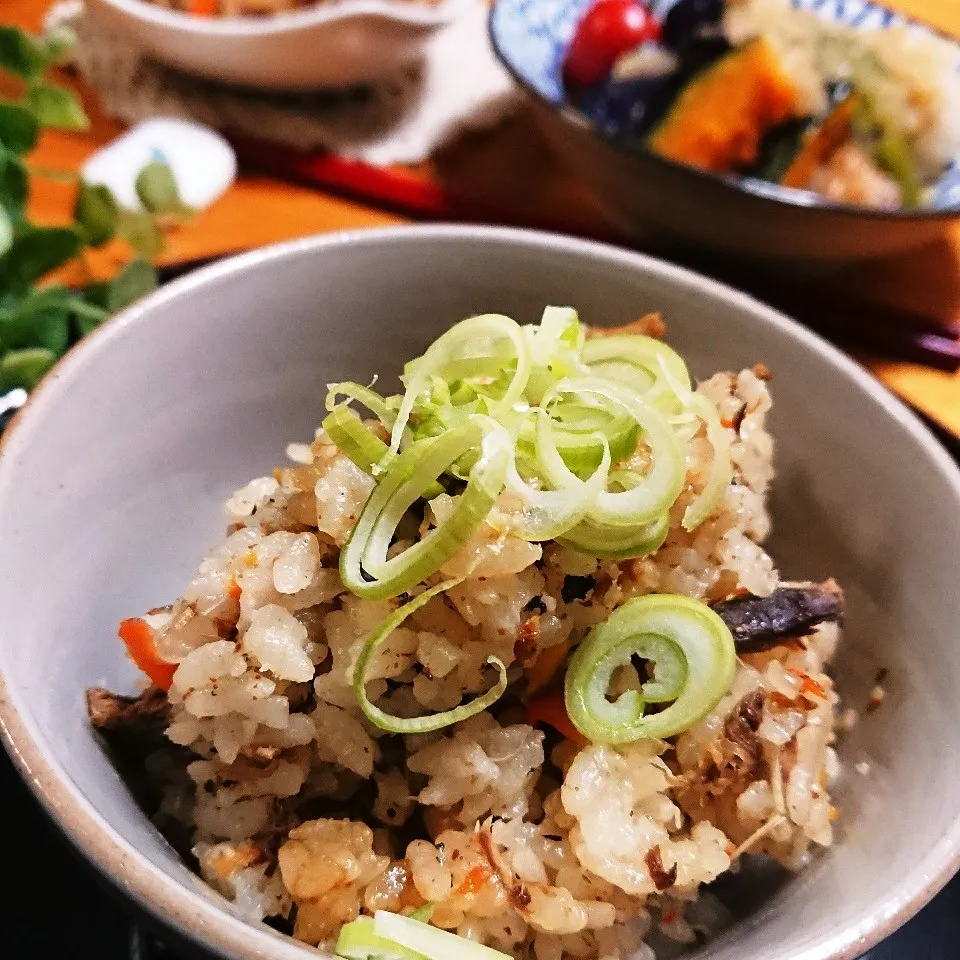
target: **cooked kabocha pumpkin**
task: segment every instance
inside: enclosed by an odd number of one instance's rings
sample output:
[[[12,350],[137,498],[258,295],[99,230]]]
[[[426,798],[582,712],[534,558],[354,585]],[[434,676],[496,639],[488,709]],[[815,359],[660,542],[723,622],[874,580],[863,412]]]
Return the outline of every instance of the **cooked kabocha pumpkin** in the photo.
[[[798,115],[800,107],[795,87],[781,67],[773,50],[764,39],[756,39],[724,56],[693,79],[680,94],[662,121],[648,138],[648,145],[654,152],[671,159],[714,172],[727,172],[750,166],[757,158],[761,139],[770,128]]]

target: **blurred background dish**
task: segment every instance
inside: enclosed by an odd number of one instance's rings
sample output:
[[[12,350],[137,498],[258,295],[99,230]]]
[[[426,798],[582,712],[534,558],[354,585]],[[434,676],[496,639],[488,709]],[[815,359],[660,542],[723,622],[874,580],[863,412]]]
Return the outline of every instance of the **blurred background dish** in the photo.
[[[829,262],[875,257],[915,246],[939,235],[960,213],[960,176],[957,129],[960,53],[955,44],[864,0],[726,0],[652,0],[558,0],[544,5],[525,0],[497,0],[491,15],[491,40],[504,63],[532,96],[544,131],[560,154],[595,186],[610,224],[625,233],[655,226],[662,232],[735,254]]]
[[[438,0],[434,3],[409,0],[347,0],[303,6],[295,11],[260,17],[194,16],[144,0],[87,0],[88,5],[100,18],[164,64],[212,80],[269,89],[284,90],[350,86],[386,77],[418,59],[432,33],[451,21],[463,4],[462,0]]]
[[[144,0],[157,6],[198,17],[267,17],[286,14],[323,5],[330,6],[335,4],[338,0]],[[400,2],[419,3],[430,5],[440,0],[396,0]]]

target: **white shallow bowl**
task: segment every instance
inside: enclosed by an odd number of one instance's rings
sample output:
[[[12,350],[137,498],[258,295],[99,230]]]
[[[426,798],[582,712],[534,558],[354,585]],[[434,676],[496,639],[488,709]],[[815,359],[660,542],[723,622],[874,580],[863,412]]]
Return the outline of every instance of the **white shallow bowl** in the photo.
[[[86,0],[97,16],[128,37],[156,60],[187,73],[222,82],[269,89],[286,90],[347,86],[369,82],[395,73],[421,56],[424,45],[434,32],[451,21],[464,6],[463,0],[439,0],[435,5],[415,0],[337,0],[291,13],[265,17],[223,18],[194,17],[140,0]]]
[[[715,960],[851,960],[907,919],[942,886],[958,866],[960,787],[953,759],[960,754],[960,592],[956,588],[956,553],[960,538],[960,473],[915,417],[841,353],[772,310],[711,281],[635,253],[556,236],[478,227],[407,227],[322,237],[248,254],[175,282],[110,322],[75,350],[48,376],[3,441],[0,474],[0,715],[8,749],[55,821],[99,870],[168,925],[225,958],[304,960],[318,955],[262,925],[249,926],[185,867],[133,802],[85,721],[83,691],[91,683],[132,691],[137,677],[114,635],[120,618],[174,599],[223,527],[221,501],[234,489],[282,461],[286,442],[309,437],[323,415],[324,383],[349,377],[363,382],[376,372],[390,376],[449,324],[474,312],[503,311],[526,323],[537,319],[544,303],[575,304],[592,323],[622,323],[652,309],[663,311],[674,343],[698,376],[763,360],[774,370],[777,467],[774,550],[785,576],[838,577],[849,592],[848,630],[839,665],[839,685],[853,705],[863,704],[877,668],[889,667],[888,696],[840,745],[845,772],[835,794],[843,813],[838,844],[794,880],[753,890],[744,918],[697,955]],[[868,777],[853,771],[859,762],[870,763]]]

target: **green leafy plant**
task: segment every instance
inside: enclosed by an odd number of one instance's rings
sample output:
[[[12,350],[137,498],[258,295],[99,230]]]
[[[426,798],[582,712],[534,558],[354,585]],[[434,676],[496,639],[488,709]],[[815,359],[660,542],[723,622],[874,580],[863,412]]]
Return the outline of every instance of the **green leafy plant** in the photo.
[[[17,101],[0,99],[0,394],[19,386],[29,390],[71,344],[116,312],[156,287],[158,277],[150,261],[162,251],[165,230],[187,219],[193,212],[182,203],[170,167],[159,157],[151,161],[137,176],[136,191],[144,210],[123,210],[107,186],[82,182],[75,175],[31,168],[26,159],[44,128],[72,131],[85,131],[90,124],[81,102],[72,92],[48,81],[49,70],[69,60],[73,37],[68,29],[58,29],[38,38],[14,27],[0,25],[0,69],[22,81],[22,97]],[[136,255],[113,280],[76,290],[43,280],[51,271],[83,256],[86,249],[103,247],[117,236],[125,239]],[[31,175],[71,180],[77,186],[72,221],[68,226],[42,226],[30,222],[27,211]]]

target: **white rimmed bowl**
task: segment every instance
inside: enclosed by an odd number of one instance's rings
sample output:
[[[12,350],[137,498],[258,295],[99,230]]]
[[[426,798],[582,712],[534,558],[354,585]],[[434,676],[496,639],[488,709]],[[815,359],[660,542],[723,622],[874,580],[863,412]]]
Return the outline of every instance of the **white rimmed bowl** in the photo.
[[[440,0],[433,4],[411,0],[340,0],[270,17],[220,18],[196,17],[139,0],[86,0],[98,17],[126,36],[156,60],[187,73],[226,83],[278,90],[342,87],[366,83],[394,74],[420,57],[427,40],[464,8],[464,0]]]
[[[752,888],[751,907],[735,926],[697,954],[717,960],[851,960],[906,920],[944,884],[960,863],[960,785],[952,759],[960,752],[960,594],[954,584],[960,536],[960,471],[912,414],[850,360],[814,335],[757,302],[702,277],[637,254],[569,238],[478,227],[407,227],[320,237],[244,255],[177,281],[124,313],[71,352],[45,380],[3,439],[0,472],[0,715],[5,742],[31,786],[63,830],[98,869],[159,919],[221,956],[246,960],[306,960],[319,955],[261,925],[249,926],[184,866],[135,805],[86,724],[82,691],[91,683],[132,690],[136,676],[114,636],[118,619],[174,598],[223,528],[221,502],[230,491],[282,461],[286,442],[307,437],[322,417],[325,382],[394,373],[443,329],[466,314],[490,310],[533,322],[546,302],[575,304],[590,323],[618,323],[658,308],[696,375],[764,360],[773,370],[777,448],[774,551],[786,576],[838,576],[850,597],[847,635],[839,665],[839,687],[852,705],[863,705],[877,668],[889,668],[887,701],[863,719],[839,749],[846,769],[835,795],[843,812],[837,845],[788,883]]]

